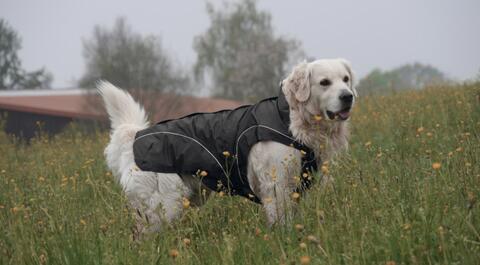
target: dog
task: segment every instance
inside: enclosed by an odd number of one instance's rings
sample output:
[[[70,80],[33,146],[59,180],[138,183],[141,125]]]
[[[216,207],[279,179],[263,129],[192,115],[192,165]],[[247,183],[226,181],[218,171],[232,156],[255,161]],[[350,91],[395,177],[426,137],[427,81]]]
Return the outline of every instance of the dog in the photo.
[[[171,223],[180,217],[185,204],[199,206],[204,202],[203,198],[211,191],[202,178],[208,174],[204,171],[189,174],[157,170],[157,172],[140,170],[138,155],[134,152],[134,144],[145,135],[153,133],[138,135],[150,128],[145,111],[128,93],[105,81],[100,81],[97,87],[104,101],[106,109],[111,121],[110,141],[105,150],[107,164],[122,187],[132,207],[136,209],[137,215],[136,233],[140,234],[160,231],[164,222]],[[350,63],[344,59],[324,59],[311,62],[303,62],[295,66],[293,70],[281,83],[279,99],[284,98],[288,115],[287,130],[292,141],[311,149],[315,157],[315,167],[319,168],[341,151],[348,147],[348,121],[357,97],[355,86],[355,78]],[[295,201],[292,195],[298,188],[304,151],[292,145],[288,145],[281,141],[260,140],[249,147],[246,159],[246,174],[247,186],[264,209],[269,224],[284,223],[292,217]],[[169,161],[169,153],[162,153],[163,157],[158,155],[153,162]],[[194,141],[208,151],[208,149],[193,138],[190,145],[195,145]],[[188,169],[188,164],[194,162],[188,159],[182,162]],[[221,114],[213,112],[212,116]],[[147,149],[151,150],[152,142]]]

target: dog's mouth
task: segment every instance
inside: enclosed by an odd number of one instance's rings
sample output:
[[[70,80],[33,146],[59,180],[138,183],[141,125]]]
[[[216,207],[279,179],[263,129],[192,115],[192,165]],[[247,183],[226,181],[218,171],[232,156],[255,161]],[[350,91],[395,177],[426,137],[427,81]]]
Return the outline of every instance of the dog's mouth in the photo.
[[[339,119],[337,120],[343,121],[347,120],[350,116],[351,112],[351,107],[347,107],[337,112],[333,112],[329,110],[326,111],[326,115],[330,120],[334,120]]]

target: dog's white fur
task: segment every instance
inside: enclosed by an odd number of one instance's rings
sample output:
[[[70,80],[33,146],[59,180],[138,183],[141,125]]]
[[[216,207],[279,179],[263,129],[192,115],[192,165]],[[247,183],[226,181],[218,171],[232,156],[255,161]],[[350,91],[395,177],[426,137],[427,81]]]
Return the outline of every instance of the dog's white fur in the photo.
[[[145,112],[141,106],[135,102],[130,95],[107,82],[99,82],[98,89],[104,100],[111,122],[111,140],[105,151],[108,166],[123,188],[130,202],[138,214],[137,227],[139,232],[158,231],[161,227],[162,221],[171,222],[180,216],[183,208],[182,201],[188,199],[195,205],[200,205],[202,196],[200,193],[202,185],[195,176],[148,172],[140,171],[135,165],[132,148],[136,132],[149,126]],[[290,130],[296,139],[313,148],[320,161],[327,161],[340,150],[347,147],[348,130],[346,121],[330,120],[326,114],[327,111],[338,112],[343,108],[339,98],[341,92],[349,91],[356,96],[353,73],[349,63],[343,59],[326,59],[297,65],[292,72],[282,83],[282,90],[290,107]],[[290,196],[297,186],[300,171],[301,153],[294,148],[275,142],[258,142],[252,147],[248,157],[248,180],[253,191],[262,201],[269,224],[285,222],[286,218],[291,217],[293,202]],[[330,79],[331,85],[323,86],[319,83],[325,79]],[[345,83],[344,76],[348,76],[349,80]],[[145,226],[146,221],[149,225]]]

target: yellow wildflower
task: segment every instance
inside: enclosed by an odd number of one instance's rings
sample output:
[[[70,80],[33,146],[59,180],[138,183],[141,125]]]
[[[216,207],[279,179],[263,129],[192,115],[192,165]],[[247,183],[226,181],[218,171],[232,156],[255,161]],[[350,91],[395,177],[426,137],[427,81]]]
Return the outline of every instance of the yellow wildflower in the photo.
[[[440,169],[441,168],[441,164],[437,162],[436,162],[432,164],[432,168],[436,170]]]
[[[182,201],[183,207],[184,208],[186,209],[190,207],[190,201],[188,200],[189,199],[184,197]]]
[[[300,177],[298,176],[294,176],[293,179],[294,179],[296,184],[298,184],[300,181]]]
[[[311,260],[312,259],[308,256],[301,256],[300,259],[300,264],[304,265],[309,264],[310,264]]]
[[[321,243],[320,242],[315,236],[311,235],[309,235],[308,237],[307,235],[307,240],[310,242],[317,244]]]
[[[296,230],[299,231],[303,231],[304,229],[304,225],[300,224],[296,224],[295,227]]]
[[[328,174],[329,172],[329,170],[327,166],[326,165],[322,165],[321,168],[322,173],[324,174]]]
[[[470,203],[471,201],[472,205],[474,201],[475,202],[476,199],[474,193],[470,191],[467,192],[467,197]]]
[[[444,233],[444,229],[443,226],[439,226],[438,229],[437,229],[440,234],[443,234]]]
[[[43,253],[39,255],[39,258],[40,264],[45,264],[47,260],[47,259],[45,255],[45,253],[44,255]]]
[[[13,207],[12,209],[11,207],[11,212],[14,214],[18,212],[20,209],[19,207]]]

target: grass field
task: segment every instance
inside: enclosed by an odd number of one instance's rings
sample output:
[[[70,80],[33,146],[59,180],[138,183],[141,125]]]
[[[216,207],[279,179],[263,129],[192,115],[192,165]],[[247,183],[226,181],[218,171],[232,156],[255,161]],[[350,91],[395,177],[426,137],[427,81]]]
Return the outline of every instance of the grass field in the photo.
[[[439,87],[389,96],[361,98],[352,119],[352,133],[350,150],[329,167],[330,175],[334,178],[333,185],[324,187],[316,186],[299,202],[299,211],[293,223],[283,227],[268,228],[260,207],[237,197],[221,197],[216,195],[200,210],[190,207],[176,225],[166,227],[162,233],[148,236],[141,242],[132,242],[133,215],[127,210],[124,196],[105,165],[103,149],[109,139],[106,131],[86,136],[72,129],[51,139],[40,137],[27,146],[16,143],[2,133],[0,139],[0,264],[309,264],[480,264],[480,84],[455,87]]]

